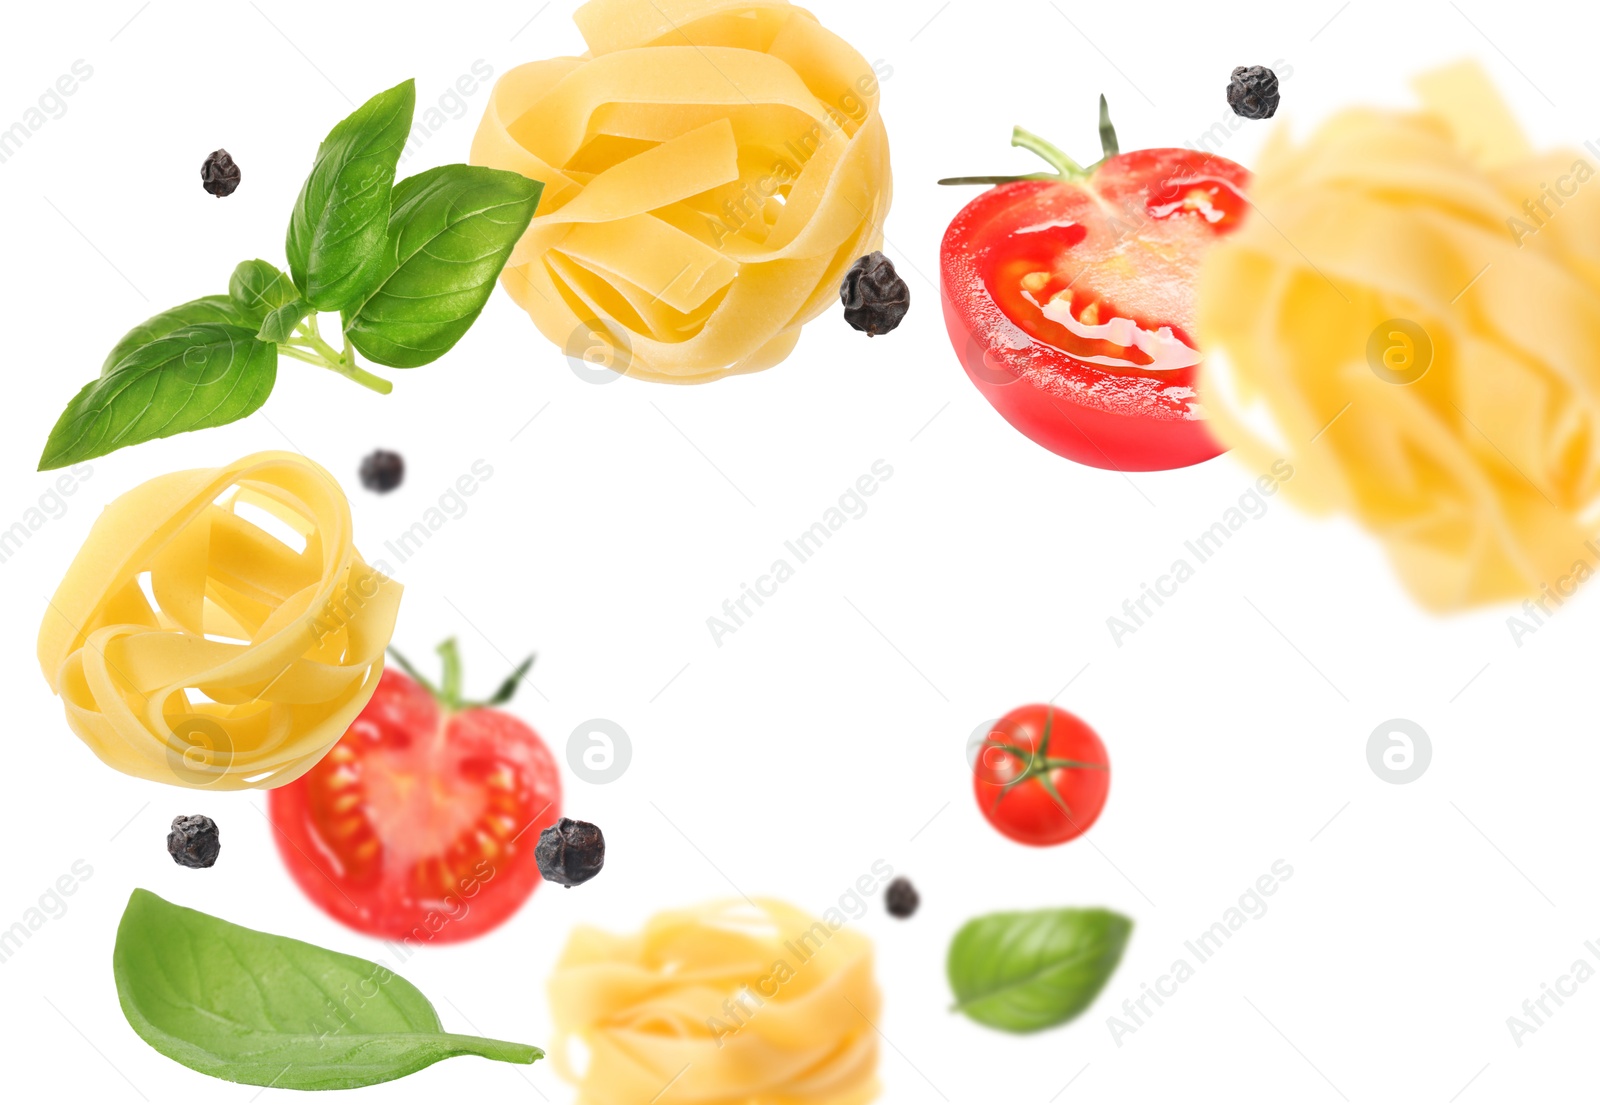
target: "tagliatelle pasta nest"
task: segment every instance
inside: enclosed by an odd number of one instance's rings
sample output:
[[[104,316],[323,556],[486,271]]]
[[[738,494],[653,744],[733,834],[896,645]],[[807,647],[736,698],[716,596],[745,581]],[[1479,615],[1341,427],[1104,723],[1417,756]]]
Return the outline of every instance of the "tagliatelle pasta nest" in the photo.
[[[1336,116],[1300,147],[1281,133],[1260,159],[1250,194],[1260,213],[1208,255],[1201,277],[1199,331],[1208,355],[1200,389],[1215,433],[1257,467],[1286,457],[1296,473],[1282,485],[1289,496],[1317,511],[1350,514],[1382,540],[1406,587],[1436,611],[1573,589],[1597,568],[1591,538],[1600,490],[1600,188],[1593,159],[1575,150],[1537,155],[1479,67],[1466,63],[1426,76],[1416,83],[1426,110],[1416,113],[1356,109]],[[1276,432],[1250,420],[1254,403]]]
[[[591,0],[574,15],[590,53],[521,65],[498,80],[473,144],[471,162],[522,173],[545,184],[537,213],[502,274],[502,283],[546,337],[577,357],[641,378],[672,382],[701,382],[771,367],[793,350],[803,324],[837,301],[839,285],[853,260],[879,248],[891,196],[890,159],[874,69],[855,50],[787,0]]]
[[[575,929],[548,983],[557,1035],[550,1055],[560,1074],[579,1085],[578,1105],[622,1105],[659,1099],[710,1105],[861,1105],[877,1097],[877,1036],[880,996],[873,978],[871,944],[835,910],[820,920],[782,902],[726,902],[657,914],[637,936],[615,936],[590,928]],[[580,1074],[569,1052],[575,1039],[587,1047],[587,1060]]]
[[[50,603],[38,638],[38,658],[46,680],[63,701],[69,726],[107,765],[152,781],[223,790],[280,786],[308,771],[343,734],[376,689],[396,619],[401,587],[366,564],[352,545],[352,518],[346,497],[329,472],[298,454],[264,451],[223,467],[176,472],[150,480],[114,500],[99,517]],[[305,542],[298,550],[248,518],[250,508],[265,512]]]

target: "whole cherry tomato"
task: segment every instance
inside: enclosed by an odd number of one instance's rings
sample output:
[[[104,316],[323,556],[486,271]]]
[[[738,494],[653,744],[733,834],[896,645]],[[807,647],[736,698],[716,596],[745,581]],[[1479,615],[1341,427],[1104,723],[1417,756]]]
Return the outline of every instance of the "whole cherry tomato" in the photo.
[[[1013,710],[995,724],[978,747],[974,765],[974,791],[980,811],[993,827],[1013,841],[1036,846],[1060,844],[1078,837],[1092,826],[1104,807],[1110,784],[1110,765],[1104,746],[1095,731],[1075,715],[1049,705],[1029,705]]]

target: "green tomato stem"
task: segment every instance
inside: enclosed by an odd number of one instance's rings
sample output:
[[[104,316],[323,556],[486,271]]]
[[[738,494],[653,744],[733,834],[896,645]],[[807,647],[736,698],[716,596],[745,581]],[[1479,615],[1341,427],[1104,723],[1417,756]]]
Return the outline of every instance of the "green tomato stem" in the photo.
[[[940,179],[937,183],[942,186],[981,184],[992,185],[1031,180],[1056,180],[1060,178],[1054,173],[1036,173],[1034,174],[956,177]]]
[[[405,673],[431,696],[445,714],[455,714],[466,710],[496,707],[504,704],[512,698],[517,685],[527,674],[534,662],[534,657],[530,656],[515,669],[492,698],[485,700],[467,700],[463,694],[463,666],[457,642],[452,636],[435,648],[441,660],[441,676],[437,684],[426,678],[400,653],[391,645],[386,651]]]
[[[439,698],[446,711],[452,713],[460,711],[463,705],[461,694],[462,680],[462,666],[457,644],[455,638],[449,638],[440,644],[436,650],[442,661],[442,678],[439,687]]]
[[[1082,166],[1053,143],[1019,126],[1013,129],[1012,146],[1029,150],[1044,159],[1055,169],[1054,173],[955,177],[938,180],[939,185],[996,185],[1022,181],[1048,180],[1079,181],[1089,179],[1104,162],[1118,154],[1119,145],[1115,130],[1111,122],[1106,98],[1102,95],[1099,102],[1099,133],[1103,155],[1100,160],[1087,167]]]
[[[1047,161],[1063,179],[1084,179],[1090,174],[1066,153],[1049,141],[1017,125],[1013,130],[1012,146],[1029,150]]]
[[[1102,93],[1099,103],[1099,132],[1102,144],[1103,156],[1102,160],[1117,156],[1119,152],[1119,144],[1114,127],[1110,119],[1106,97]]]

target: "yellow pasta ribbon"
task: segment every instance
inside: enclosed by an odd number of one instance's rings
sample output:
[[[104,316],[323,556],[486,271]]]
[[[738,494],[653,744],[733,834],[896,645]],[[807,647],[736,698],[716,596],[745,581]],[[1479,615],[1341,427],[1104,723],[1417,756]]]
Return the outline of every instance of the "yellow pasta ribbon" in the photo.
[[[1421,113],[1355,109],[1336,116],[1298,147],[1280,130],[1262,157],[1250,193],[1260,213],[1208,254],[1200,281],[1199,332],[1208,355],[1200,386],[1213,430],[1254,466],[1287,457],[1295,470],[1284,491],[1314,512],[1350,514],[1382,541],[1403,583],[1427,608],[1447,610],[1577,588],[1600,564],[1600,549],[1590,544],[1600,484],[1600,189],[1594,161],[1576,150],[1534,155],[1511,113],[1477,64],[1465,63],[1420,78]]]
[[[855,259],[880,247],[892,189],[888,146],[874,68],[806,11],[783,0],[591,0],[574,15],[590,52],[519,66],[498,80],[472,146],[472,163],[515,171],[545,183],[537,213],[502,274],[502,283],[546,337],[577,357],[643,379],[690,384],[771,367],[793,350],[802,325],[837,301],[840,282]]]
[[[866,937],[845,928],[842,913],[822,921],[780,901],[725,902],[657,914],[637,936],[615,936],[585,926],[573,932],[549,983],[556,1034],[551,1056],[560,1075],[579,1084],[578,1105],[634,1105],[658,1099],[690,1105],[863,1105],[878,1096],[876,1022],[881,999],[872,975],[872,948]],[[586,1069],[577,1074],[569,1052],[575,1038],[587,1048]]]
[[[353,547],[350,505],[331,474],[299,454],[263,451],[221,468],[180,471],[152,479],[116,499],[102,512],[51,601],[39,633],[37,655],[46,680],[63,701],[69,726],[105,763],[132,776],[178,785],[223,790],[283,786],[311,768],[348,728],[377,686],[398,610],[401,586],[368,566]],[[239,512],[242,506],[264,511],[305,540],[298,551]]]

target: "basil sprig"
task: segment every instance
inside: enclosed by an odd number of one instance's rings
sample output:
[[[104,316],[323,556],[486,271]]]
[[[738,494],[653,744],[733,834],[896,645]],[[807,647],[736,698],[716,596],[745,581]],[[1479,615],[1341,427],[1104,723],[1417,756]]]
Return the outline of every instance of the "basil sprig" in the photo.
[[[239,1083],[301,1090],[348,1089],[400,1078],[451,1056],[474,1055],[527,1065],[545,1055],[538,1047],[444,1032],[434,1007],[413,985],[377,963],[243,927],[168,902],[147,890],[135,889],[119,924],[113,957],[117,994],[128,1023],[153,1049],[201,1073]]]
[[[38,468],[61,468],[141,442],[236,421],[262,407],[275,382],[278,359],[285,356],[330,370],[383,395],[393,384],[356,363],[356,349],[376,364],[405,369],[428,364],[447,353],[476,321],[513,249],[534,215],[543,185],[512,172],[458,164],[439,167],[395,183],[396,168],[412,124],[416,93],[410,80],[372,98],[335,127],[323,141],[291,215],[285,246],[289,272],[261,259],[244,261],[234,270],[227,295],[208,295],[160,313],[130,330],[107,356],[99,375],[73,398],[49,435]],[[341,314],[338,346],[323,338],[318,312]]]
[[[982,1025],[1014,1033],[1035,1032],[1068,1022],[1088,1008],[1116,969],[1134,925],[1130,919],[1105,909],[1049,909],[1040,911],[996,913],[970,920],[953,938],[947,957],[947,975],[956,1000],[954,1008]]]

